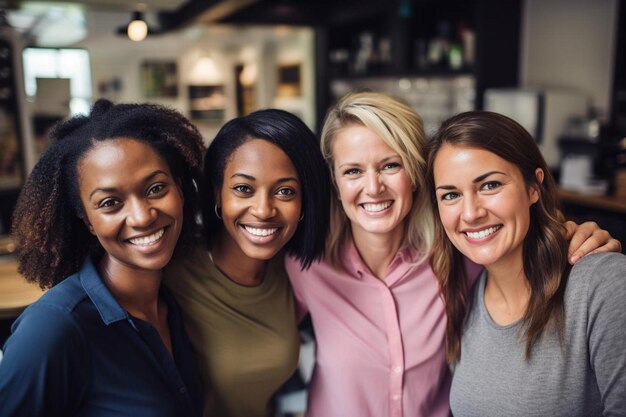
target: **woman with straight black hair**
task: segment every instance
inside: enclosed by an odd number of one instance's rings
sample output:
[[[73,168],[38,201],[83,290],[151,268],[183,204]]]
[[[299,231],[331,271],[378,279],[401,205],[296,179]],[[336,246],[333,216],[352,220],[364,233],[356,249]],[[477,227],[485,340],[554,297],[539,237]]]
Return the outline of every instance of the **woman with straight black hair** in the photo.
[[[329,175],[315,136],[300,119],[286,111],[272,109],[259,111],[231,120],[222,127],[208,149],[204,164],[207,193],[203,219],[206,229],[206,245],[197,247],[192,253],[174,260],[165,273],[166,285],[172,289],[182,306],[187,329],[193,344],[199,352],[206,389],[205,416],[236,417],[263,417],[273,415],[272,398],[281,385],[293,374],[298,362],[299,343],[294,299],[283,264],[285,253],[295,257],[303,269],[322,257],[329,220]]]

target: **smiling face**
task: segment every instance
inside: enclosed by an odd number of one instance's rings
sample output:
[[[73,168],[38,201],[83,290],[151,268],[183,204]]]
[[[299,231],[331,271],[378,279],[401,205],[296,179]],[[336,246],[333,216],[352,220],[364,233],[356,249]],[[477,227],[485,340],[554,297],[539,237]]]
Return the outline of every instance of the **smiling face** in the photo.
[[[291,239],[297,228],[302,206],[302,193],[300,181],[296,170],[289,158],[280,148],[265,140],[253,139],[246,142],[234,151],[226,164],[223,183],[217,199],[225,229],[216,243],[221,246],[220,252],[232,254],[236,260],[242,256],[255,260],[269,260]]]
[[[521,270],[523,241],[528,231],[530,220],[530,206],[539,200],[539,194],[536,187],[528,187],[520,171],[515,165],[486,150],[476,148],[446,144],[442,146],[435,157],[433,170],[437,201],[441,221],[448,237],[457,249],[471,260],[488,268],[492,266],[504,266],[514,271]],[[544,177],[538,168],[537,175],[539,182]]]
[[[355,237],[372,234],[387,235],[395,235],[401,239],[404,235],[404,221],[412,206],[414,189],[404,167],[401,157],[379,137],[369,129],[359,124],[343,128],[334,139],[332,149],[334,164],[333,168],[335,181],[344,211],[351,222],[352,232]]]
[[[147,143],[127,138],[102,141],[80,159],[78,169],[80,197],[86,214],[85,222],[91,233],[95,235],[106,252],[104,260],[109,271],[134,270],[160,271],[169,261],[174,251],[183,224],[183,200],[182,193],[171,173],[167,164]]]

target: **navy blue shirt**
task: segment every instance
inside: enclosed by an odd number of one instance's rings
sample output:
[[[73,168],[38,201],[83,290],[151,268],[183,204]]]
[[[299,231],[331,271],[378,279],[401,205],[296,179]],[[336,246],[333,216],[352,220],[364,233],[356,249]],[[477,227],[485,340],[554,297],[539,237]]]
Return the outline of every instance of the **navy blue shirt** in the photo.
[[[144,416],[157,417],[200,416],[202,412],[202,389],[194,352],[184,332],[178,306],[166,288],[162,287],[160,295],[167,304],[173,355],[167,350],[155,328],[150,324],[134,317],[121,307],[101,280],[91,260],[87,260],[79,272],[69,277],[49,290],[36,302],[27,308],[12,326],[12,334],[4,346],[4,357],[0,365],[0,416],[86,416],[95,417]]]

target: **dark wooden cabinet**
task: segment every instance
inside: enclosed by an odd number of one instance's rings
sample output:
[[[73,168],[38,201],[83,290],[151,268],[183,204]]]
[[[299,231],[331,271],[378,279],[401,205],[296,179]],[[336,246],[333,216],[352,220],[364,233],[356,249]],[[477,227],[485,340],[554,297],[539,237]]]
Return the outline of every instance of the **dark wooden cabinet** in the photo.
[[[614,73],[611,108],[611,124],[614,129],[621,134],[626,135],[626,0],[619,0],[617,4],[617,26],[616,41]]]
[[[521,0],[400,0],[381,2],[372,0],[363,2],[362,6],[357,7],[349,2],[343,5],[339,4],[330,9],[326,24],[316,26],[316,98],[319,130],[327,108],[335,99],[331,86],[335,80],[356,81],[363,79],[398,79],[410,77],[444,78],[465,75],[473,76],[474,88],[474,108],[482,108],[484,90],[493,87],[513,87],[518,85],[521,9]],[[449,47],[455,48],[454,55],[449,48],[443,58],[436,60],[436,49],[430,48],[435,39],[445,39]],[[463,33],[470,33],[469,44],[473,51],[471,60],[462,59],[466,51]],[[368,44],[372,50],[371,59],[364,62],[363,55],[368,55]]]
[[[9,232],[11,215],[20,189],[24,180],[25,172],[22,144],[20,109],[18,102],[17,77],[15,64],[16,52],[9,36],[5,36],[0,27],[0,235],[4,234]]]

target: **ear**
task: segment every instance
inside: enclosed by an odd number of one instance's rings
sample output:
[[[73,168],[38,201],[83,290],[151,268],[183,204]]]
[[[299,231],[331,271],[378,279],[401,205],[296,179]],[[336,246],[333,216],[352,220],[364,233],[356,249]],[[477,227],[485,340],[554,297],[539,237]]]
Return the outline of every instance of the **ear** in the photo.
[[[540,189],[544,179],[544,172],[541,168],[537,168],[535,171],[536,184],[532,185],[530,188],[530,198],[531,204],[535,203],[539,200],[541,192]]]

